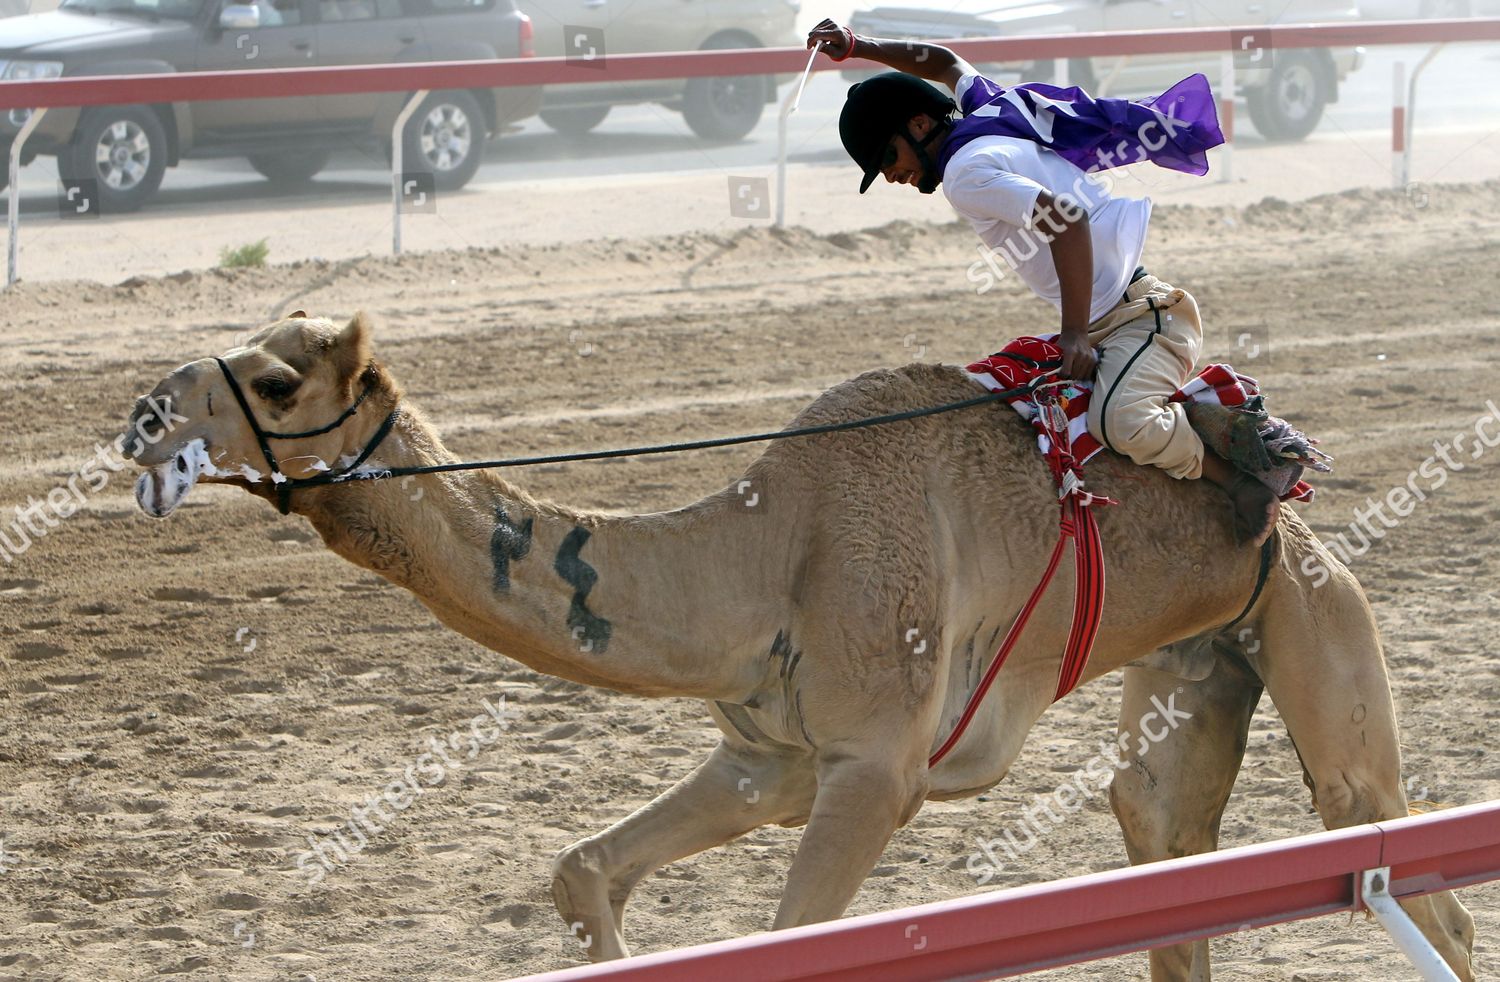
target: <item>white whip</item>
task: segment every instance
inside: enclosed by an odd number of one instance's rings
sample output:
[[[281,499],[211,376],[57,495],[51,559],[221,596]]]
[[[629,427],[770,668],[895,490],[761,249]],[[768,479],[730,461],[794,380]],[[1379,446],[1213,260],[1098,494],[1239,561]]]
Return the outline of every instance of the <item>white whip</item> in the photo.
[[[800,78],[796,92],[787,115],[795,112],[800,104],[801,98],[811,72],[815,59],[823,46],[824,42],[818,40],[811,52],[806,66]]]

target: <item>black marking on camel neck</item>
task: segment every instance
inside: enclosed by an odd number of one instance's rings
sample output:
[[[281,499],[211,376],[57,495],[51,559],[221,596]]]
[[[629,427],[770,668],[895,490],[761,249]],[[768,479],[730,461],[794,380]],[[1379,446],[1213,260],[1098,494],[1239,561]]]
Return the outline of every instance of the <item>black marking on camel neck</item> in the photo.
[[[511,521],[503,507],[496,506],[496,526],[492,534],[490,544],[493,566],[493,585],[496,592],[508,592],[510,588],[510,563],[525,558],[531,548],[534,519],[529,517],[519,527]]]
[[[575,590],[567,618],[567,624],[574,641],[582,652],[603,653],[607,648],[612,632],[612,624],[606,619],[599,617],[587,608],[587,597],[598,581],[598,572],[581,558],[581,550],[592,535],[586,528],[576,527],[570,531],[561,544],[553,567],[558,575]]]
[[[794,650],[789,632],[783,630],[779,630],[768,655],[768,659],[779,659],[778,676],[789,684],[801,657],[801,652]]]

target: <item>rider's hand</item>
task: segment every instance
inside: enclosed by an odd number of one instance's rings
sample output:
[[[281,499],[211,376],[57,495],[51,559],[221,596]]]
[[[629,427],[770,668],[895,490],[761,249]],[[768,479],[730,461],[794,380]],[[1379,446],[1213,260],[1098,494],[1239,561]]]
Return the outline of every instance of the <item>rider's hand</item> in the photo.
[[[852,48],[852,36],[846,29],[830,19],[823,19],[809,33],[806,48],[811,49],[819,42],[823,42],[823,51],[836,60],[840,60],[848,56]]]
[[[1082,381],[1091,380],[1096,370],[1098,358],[1097,354],[1084,335],[1065,332],[1056,340],[1062,354],[1062,364],[1059,374],[1060,378]]]

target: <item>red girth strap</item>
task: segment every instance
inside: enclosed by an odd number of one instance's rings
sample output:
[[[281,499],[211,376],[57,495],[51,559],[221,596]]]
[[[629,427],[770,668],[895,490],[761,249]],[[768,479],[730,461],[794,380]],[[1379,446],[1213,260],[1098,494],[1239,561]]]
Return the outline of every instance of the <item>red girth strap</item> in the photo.
[[[1105,574],[1101,542],[1096,522],[1090,508],[1080,503],[1075,495],[1069,495],[1062,503],[1060,535],[1042,578],[1013,622],[991,664],[970,698],[957,724],[942,745],[929,757],[928,766],[933,767],[947,755],[961,738],[1054,576],[1069,538],[1074,540],[1076,579],[1074,616],[1060,671],[1054,702],[1070,692],[1079,682],[1098,631],[1103,609]]]

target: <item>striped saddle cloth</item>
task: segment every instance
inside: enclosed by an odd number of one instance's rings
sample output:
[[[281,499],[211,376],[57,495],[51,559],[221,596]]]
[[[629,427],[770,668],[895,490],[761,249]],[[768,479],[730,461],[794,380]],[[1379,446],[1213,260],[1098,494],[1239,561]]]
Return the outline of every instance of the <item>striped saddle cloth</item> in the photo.
[[[1189,419],[1208,447],[1272,488],[1282,500],[1312,501],[1315,490],[1302,478],[1306,470],[1329,472],[1332,458],[1315,447],[1316,442],[1281,419],[1267,414],[1258,381],[1224,364],[1211,364],[1169,397],[1169,401],[1185,403]],[[1081,467],[1104,447],[1088,432],[1087,417],[1093,382],[1066,381],[1037,388],[1033,394],[1013,397],[1006,401],[1036,429],[1040,451],[1053,463],[1054,475],[1063,493],[1083,493]],[[1054,335],[1019,337],[994,355],[966,366],[968,375],[991,392],[1025,386],[1046,370],[1041,366],[1061,359]],[[1067,432],[1070,446],[1055,447],[1047,423],[1057,433]],[[1087,496],[1084,503],[1114,503],[1099,496]]]

